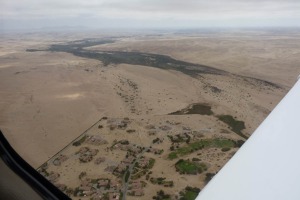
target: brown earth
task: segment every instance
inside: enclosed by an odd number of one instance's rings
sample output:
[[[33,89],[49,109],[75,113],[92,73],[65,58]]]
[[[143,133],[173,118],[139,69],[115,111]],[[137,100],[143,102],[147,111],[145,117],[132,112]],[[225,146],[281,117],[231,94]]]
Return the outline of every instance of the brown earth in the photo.
[[[209,35],[186,36],[166,35],[159,37],[122,37],[115,43],[89,48],[101,50],[131,50],[169,55],[180,60],[207,65],[229,71],[233,73],[254,77],[266,80],[282,85],[282,89],[278,89],[259,85],[255,82],[248,82],[234,76],[204,75],[196,79],[176,71],[169,71],[149,67],[124,64],[104,66],[100,61],[77,57],[67,53],[51,52],[26,52],[26,48],[43,48],[50,44],[89,37],[89,35],[64,36],[58,37],[51,35],[25,35],[21,37],[13,35],[1,37],[0,76],[0,127],[16,151],[35,168],[39,166],[58,152],[99,119],[104,116],[121,117],[151,117],[153,121],[157,115],[161,116],[184,108],[193,103],[209,103],[216,114],[229,114],[245,121],[246,127],[245,134],[250,135],[280,100],[295,81],[296,76],[300,73],[298,65],[300,56],[299,37],[292,35],[271,35],[249,34],[239,35],[227,33],[223,35]],[[128,81],[136,84],[138,89],[132,88]],[[222,92],[215,92],[214,88],[218,88]],[[225,126],[221,122],[214,125]],[[171,116],[164,116],[166,120]],[[198,124],[198,119],[193,122]]]

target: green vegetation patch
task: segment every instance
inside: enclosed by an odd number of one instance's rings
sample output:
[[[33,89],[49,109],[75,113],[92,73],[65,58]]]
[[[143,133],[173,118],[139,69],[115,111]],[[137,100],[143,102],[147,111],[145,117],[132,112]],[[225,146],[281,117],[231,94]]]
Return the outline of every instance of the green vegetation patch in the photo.
[[[155,163],[155,159],[151,158],[150,157],[149,164],[147,167],[147,169],[151,169],[154,165]]]
[[[28,49],[25,51],[31,52],[40,51],[63,52],[71,53],[76,56],[87,58],[96,59],[102,61],[104,65],[115,64],[122,64],[140,65],[159,68],[169,70],[177,70],[190,76],[195,77],[200,73],[211,74],[226,74],[226,72],[222,70],[216,69],[208,66],[196,64],[191,63],[174,59],[172,57],[164,55],[154,54],[139,52],[110,51],[94,51],[85,48],[87,47],[116,42],[111,39],[98,40],[94,39],[85,39],[83,40],[72,41],[64,44],[55,44],[51,45],[48,49],[41,50],[37,49]]]
[[[181,195],[180,200],[195,200],[201,190],[199,188],[187,186],[184,191],[181,191],[180,194]]]
[[[167,178],[161,177],[155,178],[151,177],[150,180],[151,183],[154,184],[163,185],[165,187],[172,187],[174,186],[174,182],[172,181],[164,180]]]
[[[176,171],[177,171],[181,174],[193,174],[195,175],[202,172],[207,170],[207,166],[203,163],[194,162],[189,160],[190,159],[186,160],[180,159],[175,165]]]
[[[177,149],[173,152],[171,152],[168,156],[168,158],[172,160],[173,159],[177,158],[180,156],[182,156],[190,154],[194,152],[195,151],[205,148],[231,148],[236,146],[236,142],[232,140],[226,139],[207,139],[203,140],[200,140],[193,143],[188,144],[188,145]]]
[[[163,190],[161,190],[157,192],[157,195],[152,197],[152,199],[157,200],[171,200],[171,195],[170,194],[166,194]]]
[[[145,175],[148,171],[149,170],[142,170],[137,172],[133,174],[132,173],[131,180],[135,180],[140,178]]]
[[[218,115],[217,118],[221,121],[227,124],[231,129],[231,130],[239,135],[244,138],[247,139],[248,137],[241,132],[244,128],[245,130],[245,125],[244,121],[240,121],[235,119],[230,115]]]
[[[187,108],[171,113],[169,114],[172,115],[182,115],[193,114],[208,115],[212,115],[213,113],[211,109],[211,107],[210,105],[198,103],[199,104],[193,104],[191,105]]]
[[[175,152],[171,152],[168,156],[168,158],[172,160],[176,158],[178,158],[177,153]]]

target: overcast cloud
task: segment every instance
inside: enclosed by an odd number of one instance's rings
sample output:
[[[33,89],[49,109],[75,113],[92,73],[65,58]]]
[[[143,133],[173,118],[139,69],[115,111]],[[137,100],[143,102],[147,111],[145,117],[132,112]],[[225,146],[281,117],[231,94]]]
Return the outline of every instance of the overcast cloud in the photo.
[[[228,26],[300,26],[300,0],[0,0],[1,22],[1,29],[18,28],[35,28],[51,26],[83,26],[97,28],[123,28],[127,27],[148,28],[155,27],[159,28],[163,27],[188,28]]]

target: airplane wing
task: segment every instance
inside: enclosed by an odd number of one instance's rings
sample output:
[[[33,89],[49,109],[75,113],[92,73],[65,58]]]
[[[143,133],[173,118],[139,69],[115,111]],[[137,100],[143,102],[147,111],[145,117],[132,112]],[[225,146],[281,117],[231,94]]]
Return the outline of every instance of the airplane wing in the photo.
[[[300,108],[300,81],[298,77],[298,81],[289,92],[257,129],[244,145],[239,150],[198,195],[197,200],[217,200],[221,199],[228,200],[300,200]]]

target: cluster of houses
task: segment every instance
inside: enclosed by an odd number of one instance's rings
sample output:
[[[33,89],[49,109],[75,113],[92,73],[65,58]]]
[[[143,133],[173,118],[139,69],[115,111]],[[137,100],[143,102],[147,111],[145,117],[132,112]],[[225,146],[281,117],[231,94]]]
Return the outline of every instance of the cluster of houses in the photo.
[[[126,140],[122,141],[118,141],[120,142],[114,145],[114,149],[119,149],[121,150],[130,152],[132,155],[136,155],[142,152],[143,148],[143,147],[133,144],[128,144],[130,143]]]
[[[48,167],[48,164],[46,163],[42,165],[40,169],[38,169],[38,172],[52,183],[56,183],[58,180],[60,176],[60,174],[52,171],[50,172],[47,171]]]
[[[88,147],[81,147],[79,151],[75,154],[79,154],[79,158],[80,162],[86,163],[91,161],[95,155],[98,155],[96,154],[100,151],[97,149],[92,149]]]
[[[98,135],[95,135],[91,136],[87,136],[86,141],[85,139],[85,143],[94,145],[99,146],[99,145],[108,144],[108,142],[100,136]]]
[[[131,143],[127,140],[119,140],[121,141],[117,141],[111,148],[112,149],[118,149],[120,150],[129,152],[130,154],[135,156],[136,155],[142,152],[142,151],[146,148],[135,144],[129,144]],[[160,154],[164,151],[161,149],[159,149],[151,147],[146,151],[156,154]],[[158,139],[160,140],[162,139]],[[163,141],[159,141],[161,142]]]
[[[61,154],[56,158],[54,159],[53,164],[56,166],[60,166],[62,162],[66,161],[68,158],[66,155]]]
[[[181,134],[177,134],[172,136],[173,135],[168,135],[168,136],[172,143],[178,143],[190,141],[191,137],[188,133],[179,133]]]
[[[174,186],[174,182],[173,181],[169,181],[165,180],[167,178],[161,178],[163,177],[156,178],[152,177],[151,176],[150,181],[152,184],[156,184],[161,185],[165,187],[172,187]]]
[[[46,177],[49,181],[53,183],[57,182],[60,176],[60,174],[52,171],[50,173],[46,175]]]
[[[130,165],[135,161],[135,157],[133,156],[128,156],[127,158],[123,159],[119,165],[114,169],[114,173],[115,175],[119,175],[123,174]],[[151,158],[147,158],[143,156],[143,157],[140,158],[139,162],[137,162],[137,167],[141,168],[145,168],[149,166]]]
[[[68,188],[67,187],[65,184],[58,183],[53,184],[59,189],[59,190],[64,191]]]
[[[146,151],[154,154],[159,154],[159,155],[163,153],[163,150],[161,149],[154,148],[150,148]]]
[[[107,120],[108,126],[110,130],[118,129],[122,129],[122,130],[126,129],[128,125],[130,122],[129,118],[126,118],[122,119],[111,119]]]
[[[131,164],[132,163],[134,162],[135,157],[133,156],[128,156],[128,157],[123,159],[115,169],[114,168],[113,174],[118,176],[123,174],[126,170]]]
[[[133,196],[142,196],[144,195],[144,191],[143,189],[145,185],[143,182],[139,181],[135,180],[137,181],[133,181],[129,184],[129,188],[127,189],[129,189],[127,194]]]
[[[143,168],[145,168],[149,166],[150,162],[150,158],[147,158],[143,156],[144,157],[141,157],[138,163],[138,167]]]
[[[161,125],[163,126],[159,126],[158,128],[163,131],[168,131],[172,129],[172,127],[165,125]],[[145,126],[145,129],[152,130],[157,129],[154,125],[150,124],[149,124]]]
[[[95,164],[98,165],[106,160],[105,157],[98,157],[100,158],[96,158],[94,161]]]
[[[76,188],[74,195],[77,196],[89,196],[91,199],[96,200],[100,200],[105,198],[103,197],[107,197],[104,199],[115,200],[119,200],[120,196],[121,184],[120,182],[116,180],[112,180],[105,178],[100,178],[98,179],[87,179],[83,180],[78,188]]]

